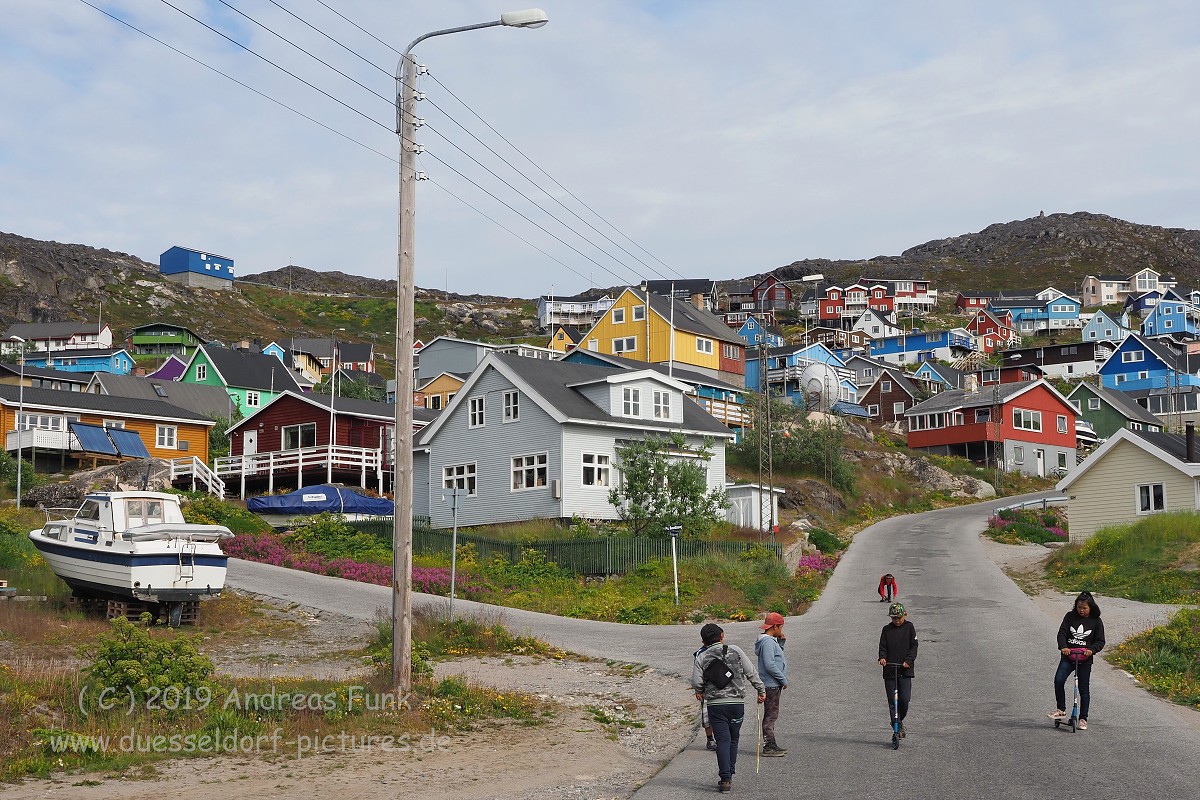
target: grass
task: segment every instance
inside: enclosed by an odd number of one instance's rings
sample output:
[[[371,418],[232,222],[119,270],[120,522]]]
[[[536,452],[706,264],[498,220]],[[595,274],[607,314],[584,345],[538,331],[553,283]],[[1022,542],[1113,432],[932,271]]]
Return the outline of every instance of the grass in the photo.
[[[1127,670],[1152,692],[1178,703],[1200,709],[1200,609],[1185,609],[1176,613],[1169,623],[1133,637],[1120,645],[1107,657],[1110,662]]]
[[[989,519],[984,533],[996,541],[1011,544],[1026,542],[1045,544],[1052,542],[1065,542],[1068,536],[1066,510],[1062,507],[1051,506],[1044,510],[1036,509],[1004,509]]]
[[[1084,586],[1091,591],[1145,602],[1200,604],[1200,514],[1181,512],[1149,515],[1132,525],[1101,529],[1083,544],[1066,546],[1052,556],[1047,564],[1047,579],[1061,591],[1074,591]]]

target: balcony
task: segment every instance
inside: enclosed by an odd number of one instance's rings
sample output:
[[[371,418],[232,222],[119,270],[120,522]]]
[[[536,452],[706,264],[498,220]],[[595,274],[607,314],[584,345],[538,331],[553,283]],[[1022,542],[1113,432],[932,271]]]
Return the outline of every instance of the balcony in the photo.
[[[68,431],[39,429],[21,430],[19,447],[24,450],[38,449],[43,450],[72,450],[73,436]],[[7,432],[6,451],[16,451],[18,447],[18,431],[13,431]]]
[[[311,447],[298,449],[219,458],[214,463],[213,472],[227,484],[237,480],[241,486],[240,496],[245,497],[247,480],[267,479],[269,493],[273,493],[276,476],[296,476],[302,485],[306,475],[322,482],[331,473],[359,473],[362,487],[367,486],[367,476],[371,475],[381,482],[384,465],[383,450],[337,445]]]

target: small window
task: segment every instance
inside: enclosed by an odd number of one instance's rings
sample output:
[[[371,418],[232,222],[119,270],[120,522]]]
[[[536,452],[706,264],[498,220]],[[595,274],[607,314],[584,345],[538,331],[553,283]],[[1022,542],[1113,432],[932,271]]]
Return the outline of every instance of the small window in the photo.
[[[1058,452],[1058,467],[1063,468],[1067,468],[1067,454],[1064,452]]]
[[[105,428],[125,429],[125,420],[114,420],[104,419],[101,425]]]
[[[1100,399],[1093,397],[1088,399],[1088,410],[1093,411],[1100,409]]]
[[[903,415],[905,409],[905,405],[903,401],[893,403],[893,415],[898,416]]]
[[[868,416],[873,417],[879,416],[879,405],[868,405],[866,409]]]
[[[431,395],[426,398],[427,407],[432,410],[440,410],[442,406],[442,399],[441,395]]]
[[[583,467],[582,476],[582,484],[586,486],[610,486],[610,478],[611,456],[603,454],[582,453],[582,460]]]
[[[613,354],[619,354],[625,352],[637,351],[637,341],[636,337],[624,337],[622,338],[614,339],[612,345]]]
[[[1154,513],[1165,510],[1164,484],[1160,483],[1137,485],[1138,514],[1144,514]]]
[[[892,390],[892,382],[889,380],[881,381],[881,393],[890,393]]]
[[[259,392],[248,390],[246,394],[246,404],[248,408],[259,408],[261,399]]]
[[[633,321],[644,321],[646,316],[644,305],[636,305],[632,307],[632,317]]]
[[[546,486],[548,481],[548,453],[543,453],[517,456],[512,458],[512,491],[520,491],[542,487]]]
[[[1068,432],[1067,416],[1063,415],[1057,415],[1057,427],[1059,433],[1064,434]]]
[[[165,425],[158,425],[156,432],[156,446],[161,449],[177,449],[177,426]]]
[[[653,391],[653,410],[655,419],[671,420],[671,397],[669,391]]]
[[[1023,464],[1024,454],[1024,450],[1023,446],[1014,446],[1013,451],[1013,460],[1015,464]]]
[[[196,381],[205,381],[207,376],[207,365],[203,364],[198,364],[196,370]]]
[[[519,420],[519,391],[504,391],[503,398],[503,421],[507,423]]]
[[[713,340],[701,337],[697,337],[696,344],[697,352],[709,355],[713,354]]]
[[[631,387],[623,387],[623,415],[629,417],[640,417],[640,389]]]
[[[284,450],[293,450],[315,446],[316,423],[306,423],[297,425],[283,426],[281,430],[282,436],[282,446]]]
[[[469,405],[469,427],[474,428],[485,427],[485,398],[481,396],[470,398]]]
[[[623,324],[625,321],[625,309],[620,307],[612,309],[612,322],[615,324]]]
[[[443,468],[443,488],[450,489],[465,489],[468,496],[476,496],[477,492],[476,473],[476,463],[455,465],[448,465]]]

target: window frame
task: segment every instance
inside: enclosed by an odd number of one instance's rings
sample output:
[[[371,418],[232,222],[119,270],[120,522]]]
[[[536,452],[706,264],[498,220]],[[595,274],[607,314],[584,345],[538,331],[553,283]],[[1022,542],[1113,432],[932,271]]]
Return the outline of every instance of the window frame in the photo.
[[[637,350],[637,336],[629,336],[627,337],[617,337],[612,340],[612,353],[619,354],[627,352],[632,352]],[[620,347],[617,343],[621,343]]]
[[[1015,430],[1019,430],[1035,432],[1043,432],[1041,410],[1025,409],[1013,407],[1012,425]]]
[[[283,450],[298,450],[307,447],[315,447],[316,431],[316,422],[309,422],[307,423],[298,423],[294,425],[285,425],[280,427],[280,445]],[[304,444],[305,436],[305,429],[311,429],[311,443],[307,445]],[[287,445],[289,433],[294,433],[296,445],[291,447]]]
[[[587,487],[602,487],[607,488],[611,486],[612,466],[612,458],[611,454],[583,452],[581,456],[581,485]]]
[[[519,421],[520,406],[519,402],[520,390],[513,389],[504,391],[502,396],[503,398],[503,413],[502,422],[506,424]]]
[[[524,492],[548,487],[550,482],[549,475],[549,451],[514,455],[510,460],[510,492]],[[517,486],[519,474],[520,482],[525,485]],[[518,464],[519,459],[522,463]]]
[[[1165,484],[1161,482],[1139,484],[1135,485],[1135,513],[1140,516],[1166,511]],[[1154,490],[1156,487],[1158,490],[1156,498]],[[1158,508],[1154,507],[1157,500]]]
[[[641,392],[640,387],[626,386],[622,388],[622,416],[640,418]]]
[[[156,424],[156,448],[161,449],[179,449],[178,426],[172,425]]]
[[[652,406],[654,419],[669,421],[672,419],[672,411],[671,392],[667,390],[656,390],[652,391]]]
[[[478,492],[478,478],[477,462],[463,462],[465,463],[443,465],[442,489],[467,489],[467,497],[476,497]]]
[[[259,408],[261,405],[261,392],[254,390],[246,390],[246,408]]]
[[[196,381],[205,381],[207,378],[207,364],[198,364],[196,370]]]
[[[468,409],[468,429],[482,428],[486,426],[486,395],[477,395],[469,398]]]
[[[696,339],[696,349],[698,353],[706,355],[713,355],[714,351],[714,344],[713,340],[708,338],[697,336]]]
[[[632,306],[630,315],[633,322],[645,321],[646,316],[646,306],[642,304]]]
[[[623,324],[626,322],[625,315],[625,307],[614,307],[611,314],[612,324]]]

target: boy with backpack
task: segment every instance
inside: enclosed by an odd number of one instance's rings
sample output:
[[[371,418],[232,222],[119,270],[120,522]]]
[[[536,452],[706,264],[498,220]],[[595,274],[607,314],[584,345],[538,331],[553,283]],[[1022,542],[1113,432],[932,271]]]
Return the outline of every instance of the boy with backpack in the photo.
[[[757,703],[763,703],[765,699],[765,686],[760,678],[753,662],[741,648],[724,643],[724,632],[720,626],[709,622],[701,628],[702,643],[706,646],[695,660],[690,683],[697,699],[705,701],[715,737],[719,776],[718,790],[722,793],[730,793],[732,777],[735,771],[740,731],[745,716],[744,703],[746,684],[753,686],[757,693]]]

